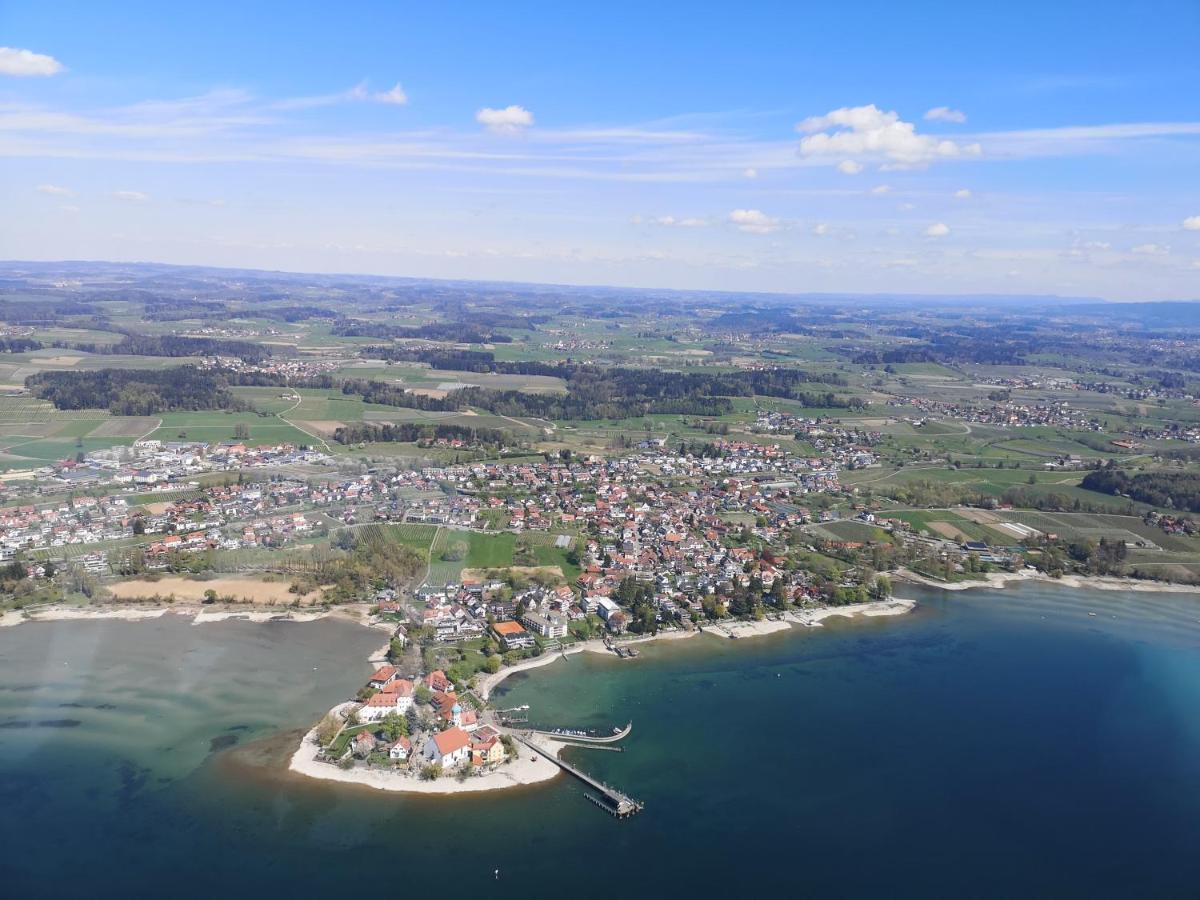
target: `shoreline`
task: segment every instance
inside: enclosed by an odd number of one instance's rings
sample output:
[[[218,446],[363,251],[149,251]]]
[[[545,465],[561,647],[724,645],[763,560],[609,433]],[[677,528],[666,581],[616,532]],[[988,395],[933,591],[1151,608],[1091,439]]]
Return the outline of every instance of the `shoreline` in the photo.
[[[461,780],[448,776],[430,782],[386,770],[359,768],[345,769],[316,759],[316,733],[320,725],[320,719],[302,738],[288,765],[289,771],[306,777],[397,793],[445,795],[491,791],[535,784],[550,780],[561,771],[558,766],[518,743],[517,759],[502,764],[484,775],[473,775]],[[620,646],[636,644],[688,639],[705,634],[727,639],[762,636],[802,627],[822,627],[822,620],[833,617],[846,618],[892,616],[909,613],[917,607],[916,600],[893,598],[888,600],[786,613],[782,618],[747,622],[736,621],[689,631],[680,629],[621,641]],[[564,657],[586,652],[610,654],[602,639],[592,639],[518,663],[483,677],[473,691],[486,702],[496,687],[513,674],[547,666]],[[568,744],[539,736],[539,743],[557,758]],[[338,714],[357,704],[353,701],[343,701],[326,714]]]
[[[562,771],[558,766],[519,743],[517,759],[501,764],[486,774],[469,776],[461,781],[449,774],[433,781],[423,781],[418,778],[378,769],[342,769],[335,764],[320,762],[315,758],[316,732],[321,724],[319,720],[302,738],[288,765],[288,771],[310,778],[397,793],[437,795],[471,794],[531,785],[551,780]],[[549,739],[539,738],[540,743],[557,756],[566,745]],[[348,701],[333,707],[330,712],[335,713],[358,704]]]
[[[299,609],[256,605],[211,607],[197,604],[161,605],[137,604],[101,604],[92,607],[55,605],[49,605],[17,610],[9,610],[0,615],[0,627],[13,627],[26,623],[72,621],[124,621],[133,622],[160,618],[167,615],[175,615],[191,619],[191,624],[200,625],[235,620],[263,623],[272,621],[304,623],[328,619],[335,619],[370,628],[391,630],[389,625],[366,621],[369,604],[347,604],[329,609]]]
[[[996,572],[988,573],[978,580],[955,582],[941,582],[906,569],[899,569],[891,575],[908,582],[931,588],[952,591],[959,591],[975,589],[1002,589],[1011,585],[1031,582],[1058,585],[1074,589],[1086,589],[1151,593],[1182,593],[1200,595],[1200,586],[1142,580],[1115,576],[1096,576],[1066,575],[1056,578],[1035,570],[1024,569],[1017,572]]]

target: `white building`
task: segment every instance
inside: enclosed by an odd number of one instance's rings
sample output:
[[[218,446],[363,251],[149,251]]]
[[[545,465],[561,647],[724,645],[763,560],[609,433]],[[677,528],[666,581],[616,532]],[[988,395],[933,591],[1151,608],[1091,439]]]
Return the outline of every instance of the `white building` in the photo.
[[[470,758],[470,735],[457,725],[442,732],[432,735],[427,741],[423,749],[423,756],[428,762],[442,765],[444,769],[460,764]]]

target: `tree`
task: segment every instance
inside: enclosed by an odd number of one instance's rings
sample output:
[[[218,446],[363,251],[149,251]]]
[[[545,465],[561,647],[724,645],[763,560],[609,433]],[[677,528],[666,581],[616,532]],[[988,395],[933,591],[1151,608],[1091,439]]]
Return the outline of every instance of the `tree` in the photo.
[[[341,723],[335,715],[327,714],[322,720],[316,731],[316,739],[321,746],[328,746],[334,739],[341,730]]]
[[[409,725],[406,718],[397,713],[390,713],[382,719],[380,731],[388,740],[394,741],[402,736],[408,736],[409,732]]]
[[[234,436],[236,440],[243,441],[250,439],[250,429],[246,423],[238,422],[234,428]]]
[[[875,579],[871,589],[871,595],[876,599],[885,599],[891,595],[892,591],[892,585],[890,579],[885,575],[879,574]]]
[[[492,674],[498,673],[501,667],[501,662],[499,657],[495,655],[491,655],[485,660],[484,669],[487,673]]]

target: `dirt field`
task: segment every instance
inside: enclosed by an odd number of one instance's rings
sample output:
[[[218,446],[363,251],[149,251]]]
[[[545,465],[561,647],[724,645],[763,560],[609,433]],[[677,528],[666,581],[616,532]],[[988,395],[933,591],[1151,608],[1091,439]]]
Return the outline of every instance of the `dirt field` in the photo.
[[[956,508],[955,512],[962,517],[978,524],[988,525],[1004,521],[1001,517],[989,511],[975,508]]]
[[[235,601],[267,606],[276,605],[288,605],[299,598],[301,605],[308,606],[320,602],[324,592],[319,589],[305,595],[292,594],[289,590],[290,583],[285,580],[269,582],[249,577],[229,577],[206,580],[192,580],[174,576],[167,576],[154,581],[140,579],[121,582],[111,585],[109,589],[115,598],[127,599],[174,596],[178,601],[197,602],[203,601],[206,591],[213,589],[221,599],[231,595]]]
[[[139,437],[150,432],[160,426],[161,420],[154,417],[115,417],[101,422],[88,436],[93,438],[106,437]]]
[[[965,533],[951,523],[947,522],[929,522],[928,527],[942,536],[952,540],[962,541],[971,539]]]
[[[332,420],[304,420],[298,422],[299,425],[309,430],[317,433],[325,437],[332,437],[336,429],[344,427],[345,423],[340,421]]]
[[[534,567],[518,566],[512,566],[502,568],[522,575],[531,576],[535,574],[548,575],[555,577],[561,580],[565,580],[564,574],[559,566],[538,566]],[[461,573],[460,580],[484,580],[488,571],[495,571],[486,569],[474,569],[464,568]]]

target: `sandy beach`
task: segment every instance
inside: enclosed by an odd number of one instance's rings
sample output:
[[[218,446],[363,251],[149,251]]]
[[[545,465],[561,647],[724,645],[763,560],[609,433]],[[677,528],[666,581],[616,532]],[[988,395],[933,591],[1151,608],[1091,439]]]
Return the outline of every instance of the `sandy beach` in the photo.
[[[1023,569],[1017,572],[994,572],[983,575],[978,580],[955,582],[941,582],[905,569],[899,569],[894,576],[912,583],[943,590],[956,591],[985,588],[998,589],[1025,582],[1041,582],[1075,588],[1115,591],[1176,593],[1200,594],[1200,586],[1196,586],[1109,576],[1090,576],[1066,575],[1058,579],[1032,569]]]
[[[824,619],[835,617],[853,618],[903,615],[914,610],[918,604],[914,600],[902,598],[893,598],[886,601],[869,602],[837,607],[825,607],[817,609],[800,611],[788,614],[796,624],[806,627],[820,627]]]
[[[375,627],[390,631],[393,626],[383,623],[371,623],[366,616],[367,604],[350,604],[327,610],[319,609],[298,610],[271,606],[265,607],[248,604],[220,605],[215,606],[192,604],[164,605],[138,604],[127,605],[105,604],[91,607],[56,605],[39,606],[22,610],[11,610],[0,616],[0,627],[10,627],[30,622],[109,620],[138,621],[158,618],[168,614],[190,618],[193,624],[201,625],[231,620],[259,622],[277,621],[310,622],[328,618],[340,619],[368,627]]]

